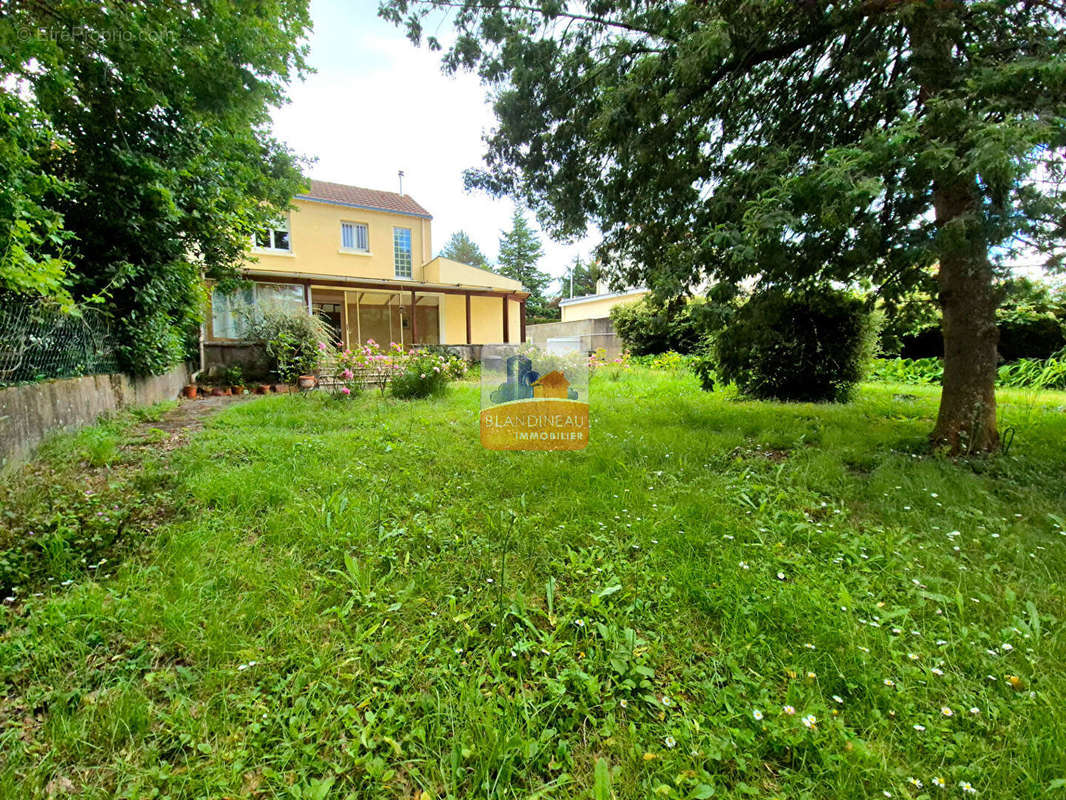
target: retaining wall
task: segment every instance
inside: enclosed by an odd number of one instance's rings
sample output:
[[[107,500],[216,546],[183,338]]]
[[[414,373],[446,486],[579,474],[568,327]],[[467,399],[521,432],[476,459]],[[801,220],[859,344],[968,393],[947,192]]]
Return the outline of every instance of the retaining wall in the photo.
[[[126,408],[148,405],[177,398],[183,385],[188,383],[189,375],[186,366],[180,366],[163,375],[144,378],[130,378],[122,374],[107,374],[55,380],[0,389],[0,468],[25,460],[45,437],[56,431],[72,429],[93,423],[103,414]]]

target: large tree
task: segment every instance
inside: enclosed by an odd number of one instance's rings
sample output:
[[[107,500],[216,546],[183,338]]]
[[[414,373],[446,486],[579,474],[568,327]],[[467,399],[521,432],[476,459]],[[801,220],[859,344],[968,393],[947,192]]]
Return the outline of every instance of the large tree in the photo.
[[[488,268],[488,260],[476,243],[464,230],[455,231],[440,252],[440,256],[465,264],[486,269]]]
[[[487,139],[486,168],[468,175],[471,184],[521,198],[558,234],[580,234],[591,220],[605,233],[600,258],[624,283],[644,283],[664,295],[679,294],[706,278],[735,284],[755,276],[763,285],[868,279],[886,299],[924,284],[942,306],[945,370],[941,405],[932,440],[955,451],[990,451],[998,447],[994,390],[997,357],[997,257],[1019,243],[1048,249],[1066,226],[1062,186],[1066,91],[1064,3],[1032,0],[791,0],[615,1],[386,0],[382,13],[419,39],[424,15],[445,6],[458,36],[443,57],[447,69],[474,68],[492,88],[498,125]],[[932,287],[925,271],[936,264]]]
[[[123,366],[134,373],[161,372],[185,354],[188,337],[195,331],[203,306],[203,276],[233,280],[253,232],[285,209],[302,182],[295,157],[270,135],[270,109],[285,101],[285,84],[304,68],[305,40],[310,24],[306,0],[16,0],[0,9],[0,94],[0,125],[19,134],[0,148],[0,174],[19,179],[0,190],[0,206],[14,207],[26,222],[0,220],[0,239],[21,243],[17,259],[0,259],[0,281],[7,288],[44,296],[69,292],[73,299],[100,298],[114,325]],[[20,265],[44,279],[30,282],[21,278]]]
[[[511,230],[502,233],[499,243],[498,270],[500,274],[519,281],[530,294],[527,300],[527,310],[532,317],[543,317],[549,314],[545,291],[551,280],[550,276],[538,268],[539,261],[543,254],[543,248],[535,231],[530,225],[521,210],[516,208],[513,215]]]
[[[579,256],[575,256],[565,275],[561,279],[562,296],[565,298],[596,294],[598,282],[600,278],[600,268],[595,259],[584,260]]]

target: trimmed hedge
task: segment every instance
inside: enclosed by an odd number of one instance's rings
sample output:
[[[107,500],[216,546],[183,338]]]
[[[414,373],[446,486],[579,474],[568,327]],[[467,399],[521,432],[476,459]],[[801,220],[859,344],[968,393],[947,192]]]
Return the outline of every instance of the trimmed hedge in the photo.
[[[821,287],[792,292],[768,291],[757,294],[741,307],[730,324],[715,338],[713,346],[718,373],[722,379],[735,383],[743,393],[757,398],[812,402],[848,400],[862,377],[875,348],[877,326],[864,301],[855,295]]]

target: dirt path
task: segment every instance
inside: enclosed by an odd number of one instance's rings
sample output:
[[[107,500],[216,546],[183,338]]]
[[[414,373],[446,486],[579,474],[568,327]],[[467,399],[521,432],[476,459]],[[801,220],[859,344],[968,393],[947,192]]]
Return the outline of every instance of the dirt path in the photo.
[[[158,420],[141,422],[129,432],[125,445],[133,447],[152,445],[165,450],[172,450],[184,445],[190,436],[203,428],[205,420],[230,406],[250,400],[254,395],[246,395],[238,397],[209,397],[193,400],[180,399],[178,406],[168,411]],[[162,440],[156,431],[163,431],[166,435],[166,439]]]

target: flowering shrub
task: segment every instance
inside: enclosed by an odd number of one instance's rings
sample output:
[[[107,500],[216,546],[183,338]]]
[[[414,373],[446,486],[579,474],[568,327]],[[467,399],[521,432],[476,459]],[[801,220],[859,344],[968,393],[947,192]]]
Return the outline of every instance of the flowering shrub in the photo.
[[[392,377],[391,390],[394,396],[401,399],[411,399],[443,394],[450,378],[450,362],[448,357],[422,350],[408,352],[403,360],[402,369]]]
[[[355,348],[342,350],[337,353],[335,359],[336,378],[340,394],[352,395],[365,385],[375,386],[383,393],[390,380],[404,369],[407,355],[400,344],[392,342],[386,350],[372,339],[368,339],[366,343]]]
[[[588,368],[590,377],[598,370],[603,370],[603,375],[612,380],[618,380],[623,374],[631,369],[631,357],[629,351],[624,351],[618,356],[613,359],[608,359],[605,348],[599,348],[588,356]]]

